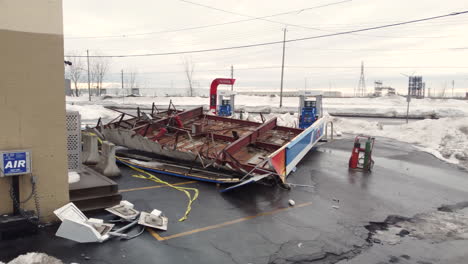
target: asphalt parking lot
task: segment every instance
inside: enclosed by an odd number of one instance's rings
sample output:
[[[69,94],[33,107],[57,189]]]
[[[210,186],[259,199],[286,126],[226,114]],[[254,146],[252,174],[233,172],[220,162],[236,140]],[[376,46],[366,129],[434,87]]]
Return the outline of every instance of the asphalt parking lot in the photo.
[[[438,239],[412,236],[411,229],[408,236],[400,236],[398,241],[375,238],[368,229],[371,222],[380,226],[391,226],[384,220],[391,215],[407,217],[409,222],[418,214],[437,212],[439,207],[468,201],[468,173],[454,165],[445,163],[430,155],[406,144],[378,138],[374,151],[375,166],[372,172],[349,171],[347,166],[353,139],[340,139],[323,145],[308,154],[289,178],[289,182],[308,186],[294,186],[289,191],[276,186],[253,184],[223,194],[219,193],[219,186],[161,175],[161,179],[181,186],[199,189],[199,198],[193,203],[189,218],[181,223],[177,220],[184,215],[188,200],[183,192],[149,181],[132,177],[135,172],[128,168],[122,167],[123,176],[116,180],[124,199],[133,203],[138,210],[150,211],[159,208],[169,219],[168,231],[148,231],[133,240],[123,241],[115,239],[99,244],[80,244],[53,236],[58,226],[45,227],[35,236],[0,242],[0,261],[9,261],[18,255],[28,252],[43,252],[69,263],[286,263],[468,263],[468,237],[447,235]],[[459,215],[468,214],[462,205],[451,213]],[[289,199],[295,200],[295,206],[288,206]],[[460,228],[464,228],[468,223],[459,222]]]

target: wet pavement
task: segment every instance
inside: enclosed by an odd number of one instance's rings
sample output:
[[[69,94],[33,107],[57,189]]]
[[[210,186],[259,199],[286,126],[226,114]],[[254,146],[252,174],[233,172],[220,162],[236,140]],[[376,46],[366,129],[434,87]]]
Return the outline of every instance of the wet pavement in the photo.
[[[417,150],[409,145],[378,137],[374,148],[375,166],[371,173],[348,170],[347,165],[352,146],[352,139],[341,139],[325,144],[308,154],[287,181],[308,186],[286,190],[276,186],[253,184],[223,194],[219,193],[216,185],[158,175],[161,179],[187,187],[197,188],[200,193],[187,220],[183,222],[177,222],[184,214],[188,200],[184,193],[149,181],[132,177],[133,171],[123,167],[124,176],[118,180],[124,198],[135,204],[136,209],[149,211],[154,208],[161,210],[169,217],[169,229],[165,232],[146,232],[140,237],[127,241],[111,240],[101,244],[79,244],[53,236],[57,226],[43,228],[37,236],[0,242],[0,261],[7,261],[23,253],[34,251],[43,252],[61,259],[66,263],[297,263],[415,263],[419,264],[438,263],[468,263],[468,240],[462,236],[452,236],[448,233],[440,239],[435,240],[430,237],[414,237],[411,232],[395,242],[394,235],[385,220],[390,215],[406,217],[411,221],[416,215],[436,213],[439,207],[446,204],[456,214],[468,213],[464,205],[468,198],[468,173],[454,165],[444,163],[431,155]],[[378,236],[367,229],[371,222],[381,223],[388,228]],[[297,204],[293,207],[288,205],[289,198]],[[449,224],[460,224],[461,229],[464,223],[454,221]],[[385,235],[390,239],[376,239]]]

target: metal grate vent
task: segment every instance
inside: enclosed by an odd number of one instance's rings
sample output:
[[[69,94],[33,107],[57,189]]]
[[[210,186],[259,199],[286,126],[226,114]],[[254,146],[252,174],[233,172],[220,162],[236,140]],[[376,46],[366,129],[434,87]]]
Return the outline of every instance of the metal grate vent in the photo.
[[[68,171],[79,171],[81,167],[81,118],[79,112],[75,111],[67,111],[66,118],[67,140],[68,162]]]

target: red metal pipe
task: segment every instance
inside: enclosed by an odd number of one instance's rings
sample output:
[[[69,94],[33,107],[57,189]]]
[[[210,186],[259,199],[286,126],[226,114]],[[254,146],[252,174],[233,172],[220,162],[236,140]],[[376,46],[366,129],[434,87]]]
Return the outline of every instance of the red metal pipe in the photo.
[[[225,85],[232,85],[235,83],[235,79],[221,78],[217,78],[212,81],[210,89],[210,109],[209,111],[214,114],[216,114],[217,98],[217,89],[218,85],[222,84]]]

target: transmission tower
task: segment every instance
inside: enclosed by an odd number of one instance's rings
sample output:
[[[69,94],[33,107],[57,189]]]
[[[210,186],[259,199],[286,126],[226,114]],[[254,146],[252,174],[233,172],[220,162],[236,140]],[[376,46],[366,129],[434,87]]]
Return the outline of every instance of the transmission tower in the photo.
[[[361,62],[361,71],[359,83],[357,89],[355,89],[354,97],[364,97],[366,94],[365,74],[364,73],[364,62]]]

